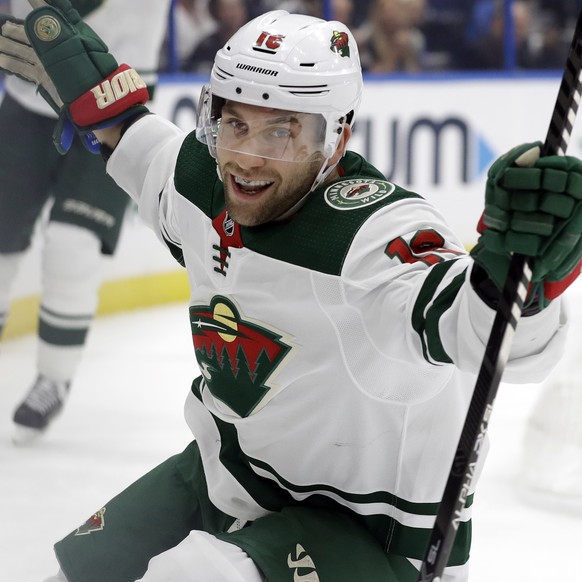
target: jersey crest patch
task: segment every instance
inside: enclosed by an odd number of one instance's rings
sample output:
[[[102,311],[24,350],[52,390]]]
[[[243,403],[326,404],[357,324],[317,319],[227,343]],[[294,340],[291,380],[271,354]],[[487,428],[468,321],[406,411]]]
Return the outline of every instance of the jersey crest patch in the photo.
[[[210,306],[198,305],[190,307],[190,317],[195,354],[207,387],[213,397],[225,404],[237,415],[244,418],[260,410],[278,391],[273,378],[291,350],[292,346],[289,340],[284,341],[281,334],[262,325],[243,319],[235,305],[224,296],[215,296],[212,300]]]
[[[377,203],[387,197],[394,192],[395,186],[389,182],[377,180],[363,179],[349,179],[333,184],[326,189],[324,193],[325,200],[328,205],[338,210],[354,210]]]
[[[104,514],[107,508],[102,508],[97,512],[90,517],[84,524],[77,529],[74,535],[76,536],[87,535],[97,531],[101,531],[105,528]]]

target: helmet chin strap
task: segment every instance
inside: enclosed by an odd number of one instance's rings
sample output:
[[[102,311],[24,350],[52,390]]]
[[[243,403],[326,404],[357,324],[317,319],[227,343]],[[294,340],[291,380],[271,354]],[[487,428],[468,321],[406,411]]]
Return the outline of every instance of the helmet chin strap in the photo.
[[[337,165],[339,161],[327,167],[325,166],[330,158],[326,158],[312,185],[305,195],[290,208],[281,215],[276,218],[277,221],[286,219],[293,214],[304,204],[308,197],[331,173]]]
[[[345,151],[339,156],[337,161],[331,165],[327,166],[328,161],[334,154],[324,159],[324,161],[311,187],[302,198],[280,216],[275,219],[278,220],[282,220],[287,218],[296,212],[305,202],[307,198],[316,188],[320,186],[333,171],[339,162]],[[334,152],[335,153],[343,131],[340,131],[335,145]]]

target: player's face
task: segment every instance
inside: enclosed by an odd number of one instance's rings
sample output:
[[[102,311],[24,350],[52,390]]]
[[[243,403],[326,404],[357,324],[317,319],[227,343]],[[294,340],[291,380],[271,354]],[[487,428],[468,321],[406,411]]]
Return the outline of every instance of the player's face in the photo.
[[[234,220],[243,226],[255,226],[275,219],[283,214],[304,197],[311,187],[324,162],[324,158],[321,152],[321,125],[317,116],[264,108],[232,102],[224,104],[216,146],[217,160],[224,183],[227,211]]]

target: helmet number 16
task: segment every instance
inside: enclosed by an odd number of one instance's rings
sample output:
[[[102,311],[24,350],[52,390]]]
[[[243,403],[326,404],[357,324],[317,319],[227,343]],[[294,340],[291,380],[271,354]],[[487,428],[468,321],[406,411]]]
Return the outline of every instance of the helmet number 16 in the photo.
[[[258,38],[255,44],[256,47],[264,47],[268,49],[275,50],[279,48],[285,35],[273,35],[266,32],[262,32]]]

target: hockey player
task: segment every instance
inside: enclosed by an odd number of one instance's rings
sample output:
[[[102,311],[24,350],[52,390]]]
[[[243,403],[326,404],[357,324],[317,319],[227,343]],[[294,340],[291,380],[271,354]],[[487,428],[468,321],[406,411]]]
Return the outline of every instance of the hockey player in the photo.
[[[8,314],[10,293],[17,271],[30,245],[35,227],[47,202],[51,202],[47,220],[42,222],[41,302],[38,320],[37,375],[30,390],[14,412],[15,442],[21,444],[39,436],[62,410],[81,358],[89,329],[98,304],[98,292],[101,281],[102,256],[114,254],[129,198],[104,171],[102,160],[88,152],[78,139],[74,141],[67,156],[59,156],[51,139],[56,117],[52,109],[37,92],[35,85],[16,77],[6,79],[6,94],[0,108],[0,334]],[[152,89],[155,83],[160,48],[166,29],[166,16],[171,0],[74,0],[74,4],[102,36],[113,50],[132,62]],[[12,15],[23,18],[32,9],[26,0],[12,0]],[[140,10],[139,21],[133,17]]]
[[[581,254],[582,162],[576,158],[539,157],[539,144],[522,145],[495,162],[488,177],[484,222],[488,227],[469,256],[438,212],[420,196],[388,182],[380,172],[347,148],[363,87],[358,52],[350,31],[342,24],[280,11],[266,13],[242,27],[217,54],[209,85],[202,90],[196,132],[186,133],[146,110],[143,84],[128,65],[120,65],[65,0],[52,0],[29,15],[24,29],[65,104],[64,111],[81,133],[95,131],[110,174],[138,203],[141,215],[188,273],[191,286],[190,318],[194,349],[201,373],[188,391],[184,415],[196,439],[182,452],[162,463],[99,509],[88,521],[55,545],[61,570],[51,582],[158,582],[415,581],[467,409],[512,251],[533,257],[535,285],[516,334],[504,380],[512,382],[540,381],[562,354],[566,321],[561,295],[574,276]],[[463,512],[444,580],[467,581],[473,490]]]

